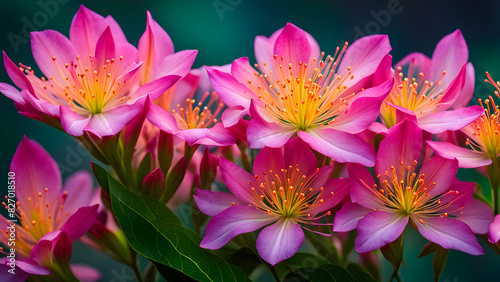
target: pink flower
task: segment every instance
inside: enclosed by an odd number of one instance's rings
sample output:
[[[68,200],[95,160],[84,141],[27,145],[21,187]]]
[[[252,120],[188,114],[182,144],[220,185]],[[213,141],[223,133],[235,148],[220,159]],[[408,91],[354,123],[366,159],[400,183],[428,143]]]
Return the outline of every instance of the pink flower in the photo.
[[[464,143],[460,143],[458,138],[452,138],[458,141],[454,144],[447,142],[441,142],[427,141],[428,145],[439,155],[446,158],[457,158],[459,162],[459,166],[465,168],[477,168],[487,166],[500,157],[500,130],[499,117],[500,111],[492,96],[491,96],[483,102],[479,98],[479,103],[483,108],[482,115],[471,123],[460,130],[460,133],[465,134],[466,138]],[[489,79],[489,83],[496,87],[495,95],[500,98],[498,91],[500,91],[499,82],[495,83],[489,74],[486,73]]]
[[[498,216],[495,216],[494,220],[489,227],[489,242],[494,243],[498,243],[500,240],[500,215],[496,215]]]
[[[0,85],[1,92],[14,101],[20,113],[26,116],[43,121],[74,136],[82,136],[87,130],[99,137],[116,135],[141,110],[147,93],[155,100],[167,89],[173,85],[180,77],[176,75],[167,75],[146,84],[137,89],[133,81],[139,78],[136,74],[142,65],[137,49],[128,42],[118,24],[109,16],[105,18],[89,10],[82,5],[74,18],[70,28],[70,40],[57,31],[49,30],[38,32],[32,32],[31,44],[34,58],[45,77],[38,78],[32,69],[21,64],[19,69],[4,53],[4,63],[9,76],[21,92],[9,85],[4,84]]]
[[[476,105],[469,108],[462,108],[470,102],[474,88],[474,69],[471,63],[467,63],[468,59],[468,48],[459,29],[454,32],[444,37],[437,45],[431,59],[421,53],[411,53],[396,64],[396,80],[393,88],[380,108],[382,121],[388,129],[397,123],[397,110],[401,111],[410,118],[415,119],[421,129],[434,134],[441,133],[447,130],[458,130],[475,120],[482,114],[482,109]],[[408,74],[404,78],[403,71]]]
[[[205,236],[201,243],[201,247],[209,249],[217,249],[222,247],[234,237],[240,234],[254,231],[267,225],[260,233],[257,239],[257,250],[262,258],[273,265],[294,255],[302,245],[304,238],[303,228],[307,229],[306,225],[314,225],[318,219],[331,212],[327,211],[338,204],[347,194],[349,190],[349,181],[345,179],[328,179],[333,168],[329,167],[317,168],[317,160],[310,148],[298,138],[294,138],[285,144],[284,148],[263,148],[255,159],[253,170],[254,176],[232,162],[219,157],[219,165],[223,180],[232,194],[198,189],[194,197],[197,205],[202,212],[213,217],[207,225]]]
[[[57,164],[45,150],[36,142],[23,138],[12,160],[10,171],[14,173],[16,204],[15,217],[8,218],[0,217],[0,242],[8,248],[1,251],[7,255],[9,248],[15,248],[17,262],[22,262],[19,265],[21,278],[23,272],[40,275],[46,275],[57,266],[57,262],[61,260],[70,262],[72,242],[78,239],[88,231],[97,217],[97,205],[88,206],[92,195],[92,176],[87,172],[78,172],[69,177],[62,188],[61,175]],[[8,245],[10,236],[9,228],[13,226],[10,224],[15,224],[16,239],[15,246]],[[5,271],[0,275],[12,275]],[[9,203],[4,203],[6,208],[10,208]],[[23,267],[24,263],[32,267]]]
[[[458,161],[445,159],[438,156],[433,157],[419,168],[418,160],[421,152],[423,136],[418,126],[413,121],[405,120],[390,129],[388,134],[380,144],[375,167],[378,185],[366,168],[356,164],[349,164],[348,169],[351,181],[351,203],[347,202],[336,215],[333,231],[348,231],[357,228],[356,251],[362,253],[377,249],[397,239],[403,232],[409,220],[425,238],[447,249],[455,249],[474,255],[479,255],[484,253],[473,233],[486,234],[493,217],[493,212],[489,206],[473,198],[474,183],[460,182],[455,176],[458,169]]]
[[[150,122],[161,130],[170,134],[174,134],[178,137],[184,140],[191,146],[197,145],[218,146],[228,146],[235,143],[230,131],[223,126],[219,121],[218,117],[222,111],[225,105],[219,98],[216,92],[210,93],[207,88],[201,95],[198,90],[199,85],[204,85],[203,81],[208,81],[207,72],[203,69],[196,69],[191,72],[177,84],[175,91],[172,96],[168,91],[154,104],[152,104],[147,118]]]
[[[229,108],[222,115],[223,124],[227,127],[232,126],[248,112],[252,117],[247,131],[249,147],[254,148],[270,147],[275,148],[283,146],[295,133],[315,150],[339,162],[354,162],[369,166],[374,166],[375,153],[374,148],[354,135],[366,129],[378,116],[381,103],[392,87],[393,82],[390,78],[390,68],[391,60],[388,54],[391,49],[387,36],[379,35],[369,36],[359,39],[348,48],[346,43],[342,48],[338,48],[333,56],[325,56],[312,36],[289,22],[284,28],[277,31],[269,38],[258,36],[255,41],[255,50],[258,70],[251,67],[247,58],[241,58],[234,61],[231,67],[231,74],[211,68],[207,68],[212,86]]]

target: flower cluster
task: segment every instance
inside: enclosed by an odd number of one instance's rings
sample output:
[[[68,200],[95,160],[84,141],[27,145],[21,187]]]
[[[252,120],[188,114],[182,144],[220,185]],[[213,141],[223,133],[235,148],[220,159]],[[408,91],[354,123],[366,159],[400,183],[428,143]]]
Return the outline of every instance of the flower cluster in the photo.
[[[407,226],[413,227],[430,242],[423,254],[452,249],[474,255],[484,254],[476,233],[498,251],[500,235],[499,199],[500,173],[499,100],[500,85],[487,73],[488,81],[495,89],[494,93],[478,105],[467,107],[474,91],[474,68],[468,60],[468,47],[459,29],[444,37],[437,45],[431,58],[421,53],[412,53],[393,65],[389,38],[385,35],[366,36],[350,44],[344,43],[329,54],[322,51],[312,35],[290,23],[268,37],[255,37],[255,65],[246,57],[237,59],[230,65],[191,69],[197,50],[174,51],[172,40],[148,12],[145,31],[136,47],[128,42],[121,28],[111,16],[103,17],[82,6],[71,23],[69,39],[57,31],[47,30],[30,34],[33,55],[42,76],[21,62],[17,67],[4,51],[5,68],[14,85],[0,83],[0,91],[13,101],[21,115],[38,120],[74,136],[99,161],[108,166],[111,174],[104,177],[94,163],[94,174],[102,187],[93,192],[92,178],[88,172],[78,172],[63,183],[56,163],[40,145],[24,137],[12,161],[11,170],[17,175],[15,213],[17,268],[16,279],[26,280],[31,274],[62,281],[99,279],[99,272],[86,266],[70,265],[72,242],[79,239],[87,245],[133,268],[141,280],[136,260],[138,253],[153,261],[146,277],[152,278],[159,262],[135,245],[136,235],[126,231],[141,217],[153,226],[162,220],[157,208],[122,221],[111,179],[116,178],[139,202],[146,203],[152,198],[168,211],[187,205],[192,212],[187,224],[203,236],[199,249],[217,250],[227,245],[251,248],[277,278],[275,265],[310,247],[303,242],[322,242],[333,249],[346,247],[346,233],[356,229],[355,250],[362,254],[380,249],[398,272],[402,260],[386,254],[402,252],[402,237]],[[460,181],[457,177],[458,168],[485,168],[492,187],[490,202],[472,182]],[[11,220],[1,217],[1,252],[8,256]],[[0,261],[1,276],[7,278],[10,260]],[[193,278],[184,268],[167,265]],[[5,208],[12,209],[6,196]],[[181,249],[182,243],[169,241]],[[134,228],[146,228],[144,223]],[[151,242],[159,239],[152,235]]]

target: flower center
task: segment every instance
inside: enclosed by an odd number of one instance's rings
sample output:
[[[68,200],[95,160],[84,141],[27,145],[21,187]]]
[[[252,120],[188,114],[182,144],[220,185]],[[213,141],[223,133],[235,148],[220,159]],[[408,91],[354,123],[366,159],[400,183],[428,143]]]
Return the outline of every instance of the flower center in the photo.
[[[32,249],[41,238],[48,233],[59,229],[66,221],[70,214],[64,211],[64,204],[68,195],[66,190],[57,198],[55,202],[50,203],[48,197],[48,188],[45,188],[43,192],[39,192],[35,199],[28,197],[28,206],[22,206],[18,200],[16,203],[15,218],[11,218],[12,222],[3,217],[0,217],[8,226],[17,222],[15,229],[16,235],[14,249],[28,258]],[[4,230],[0,236],[0,242],[6,246],[10,246],[8,244],[11,232],[8,230]],[[9,210],[9,205],[2,201],[5,208]],[[0,252],[6,254],[1,248]]]
[[[26,72],[28,78],[35,87],[37,97],[56,105],[64,105],[68,106],[77,113],[84,115],[93,114],[97,114],[107,110],[108,106],[116,102],[131,99],[126,94],[127,91],[121,91],[126,83],[126,79],[122,63],[124,58],[120,56],[118,62],[113,58],[101,62],[91,55],[86,60],[79,57],[81,56],[76,56],[76,62],[72,61],[63,65],[58,64],[55,55],[52,60],[58,72],[54,74],[47,79],[43,77],[39,78],[35,76],[32,69],[21,64],[20,69]]]
[[[483,104],[482,100],[478,99],[480,105],[484,108],[485,112],[481,117],[463,129],[464,131],[470,138],[467,138],[466,145],[471,147],[473,150],[485,152],[492,159],[496,159],[500,153],[500,137],[499,133],[500,129],[499,118],[500,111],[498,105],[496,105],[492,96],[489,96],[489,99],[486,99]],[[484,80],[492,85],[497,89],[494,93],[500,99],[499,88],[499,82],[495,82],[487,72],[486,74],[489,80]]]
[[[313,67],[299,61],[296,66],[289,62],[288,66],[284,65],[284,57],[273,56],[270,69],[267,63],[262,64],[262,74],[255,72],[259,85],[252,85],[252,80],[248,81],[249,87],[258,94],[258,98],[268,114],[280,123],[294,126],[299,130],[305,131],[310,128],[327,125],[334,122],[335,118],[342,113],[355,93],[346,93],[345,81],[354,77],[349,66],[345,75],[341,76],[334,73],[347,47],[347,41],[341,50],[338,46],[333,57],[329,55],[323,60],[325,53],[321,53],[321,59],[313,58]]]
[[[273,171],[263,172],[262,175],[254,175],[256,181],[248,183],[254,199],[253,203],[257,208],[270,214],[275,214],[287,218],[292,218],[300,222],[317,220],[319,217],[313,218],[309,211],[321,204],[330,197],[333,196],[333,193],[325,195],[323,187],[313,187],[313,183],[317,176],[319,168],[309,175],[301,174],[298,164],[294,167],[290,165],[287,169],[282,169],[279,171]]]
[[[404,107],[414,112],[417,116],[423,116],[435,112],[440,104],[443,90],[438,88],[441,84],[446,71],[444,71],[437,83],[429,82],[428,80],[424,80],[424,74],[420,72],[418,80],[413,75],[414,69],[411,63],[408,69],[408,76],[404,77],[401,67],[397,67],[396,80],[392,90],[381,105],[381,115],[387,127],[390,128],[396,124],[396,109],[388,104]]]
[[[417,161],[415,159],[411,165],[405,166],[401,161],[400,166],[400,171],[399,175],[394,166],[390,166],[390,171],[384,171],[383,175],[377,175],[380,185],[374,184],[372,188],[362,181],[366,188],[373,192],[377,198],[383,202],[388,208],[400,211],[402,215],[418,214],[428,216],[438,216],[447,217],[449,213],[457,211],[458,210],[450,210],[450,206],[464,195],[456,191],[450,190],[444,193],[431,197],[429,193],[437,183],[434,182],[430,183],[425,180],[425,174],[416,174]],[[451,200],[449,197],[453,197]]]
[[[173,114],[177,121],[179,128],[185,129],[202,128],[206,128],[214,124],[218,121],[215,117],[220,113],[224,106],[223,102],[219,101],[219,96],[214,92],[210,93],[206,92],[200,101],[196,103],[195,99],[190,98],[186,99],[186,107],[181,107],[181,105],[177,103],[176,109],[172,109],[171,112]],[[213,114],[210,109],[216,102],[218,102],[217,106]],[[206,99],[210,96],[210,99]]]

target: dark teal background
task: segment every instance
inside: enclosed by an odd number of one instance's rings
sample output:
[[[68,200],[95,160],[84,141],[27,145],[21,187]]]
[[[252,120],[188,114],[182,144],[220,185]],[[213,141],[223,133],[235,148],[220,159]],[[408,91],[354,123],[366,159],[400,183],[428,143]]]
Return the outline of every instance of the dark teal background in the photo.
[[[102,15],[111,14],[122,27],[129,41],[136,45],[145,28],[146,10],[150,10],[154,18],[170,35],[177,51],[185,49],[198,49],[199,53],[193,67],[227,64],[240,57],[247,56],[254,62],[253,42],[256,35],[270,35],[276,30],[291,22],[312,34],[326,53],[332,54],[337,46],[346,41],[353,42],[360,29],[364,34],[379,33],[388,34],[393,48],[392,54],[396,62],[410,52],[419,51],[431,56],[435,46],[442,37],[458,28],[462,30],[470,50],[470,61],[474,64],[476,72],[476,89],[474,101],[489,94],[491,88],[481,81],[485,78],[484,71],[489,70],[495,79],[500,80],[500,36],[499,1],[413,1],[409,0],[359,1],[262,1],[240,0],[197,1],[193,0],[175,1],[134,1],[130,0],[112,1],[82,1],[89,8]],[[0,167],[1,175],[7,176],[11,159],[23,135],[38,141],[51,153],[63,170],[63,178],[79,169],[89,169],[90,158],[71,137],[40,122],[18,115],[12,101],[1,95],[0,100],[0,130],[1,134]],[[22,28],[26,21],[34,23],[33,15],[40,15],[43,10],[37,1],[18,0],[14,1],[2,1],[0,15],[0,49],[5,50],[13,61],[35,66],[29,43],[22,33]],[[486,256],[474,257],[455,251],[450,252],[449,262],[440,281],[492,281],[498,279],[500,257],[486,247]],[[401,273],[405,281],[432,281],[432,258],[414,259],[426,241],[416,232],[409,230],[405,248],[405,258],[407,265],[402,267]],[[85,262],[102,270],[104,281],[122,281],[123,275],[131,275],[132,271],[100,255],[86,253],[85,247],[78,245],[73,255],[74,262]],[[81,2],[77,0],[59,0],[57,13],[38,18],[38,30],[55,29],[68,36],[70,23]],[[377,23],[377,15],[388,12],[388,5],[395,5],[398,13]],[[474,171],[460,171],[459,177],[472,182],[480,176]],[[8,39],[8,33],[24,38],[15,47]],[[391,270],[389,264],[382,260],[383,273],[386,280]],[[0,82],[10,82],[4,71],[0,66]],[[485,189],[489,189],[487,181],[480,179]],[[40,0],[41,4],[52,1]]]

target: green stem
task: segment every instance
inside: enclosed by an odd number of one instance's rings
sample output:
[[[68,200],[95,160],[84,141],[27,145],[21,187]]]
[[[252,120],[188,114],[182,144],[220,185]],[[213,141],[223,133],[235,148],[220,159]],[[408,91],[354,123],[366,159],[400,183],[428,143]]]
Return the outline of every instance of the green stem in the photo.
[[[142,282],[143,280],[140,272],[138,268],[137,261],[137,256],[134,260],[133,266],[132,264],[131,267],[133,270],[135,275],[138,282]]]
[[[498,191],[500,184],[500,169],[498,161],[498,159],[494,159],[492,163],[486,167],[486,172],[487,172],[491,187],[492,191],[492,195],[493,209],[495,215],[499,214],[499,206]]]

